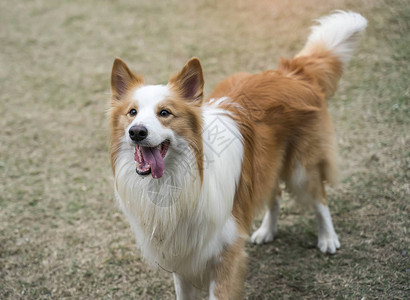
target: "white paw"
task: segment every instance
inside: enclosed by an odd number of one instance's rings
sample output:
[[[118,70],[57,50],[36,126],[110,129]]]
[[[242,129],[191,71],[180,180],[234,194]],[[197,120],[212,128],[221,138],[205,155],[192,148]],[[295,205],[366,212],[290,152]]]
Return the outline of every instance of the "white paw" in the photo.
[[[340,248],[340,243],[336,234],[324,234],[319,236],[318,242],[317,246],[322,253],[328,253],[332,254],[336,253],[336,250]]]
[[[259,244],[268,243],[273,241],[275,233],[275,230],[262,226],[252,234],[251,239],[252,243]]]

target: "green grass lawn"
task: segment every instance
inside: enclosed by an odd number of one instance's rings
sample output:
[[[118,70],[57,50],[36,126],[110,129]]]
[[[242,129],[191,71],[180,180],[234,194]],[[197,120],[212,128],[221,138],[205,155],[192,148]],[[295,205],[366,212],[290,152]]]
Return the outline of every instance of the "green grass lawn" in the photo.
[[[148,83],[165,83],[170,74],[177,72],[191,56],[198,56],[203,64],[207,93],[223,78],[237,71],[257,72],[275,67],[281,56],[290,57],[303,46],[313,19],[339,8],[360,12],[369,20],[368,29],[329,106],[336,128],[341,156],[341,181],[338,187],[328,190],[331,212],[343,246],[335,256],[322,255],[316,248],[316,225],[312,213],[300,213],[287,197],[282,208],[278,236],[272,244],[261,246],[248,244],[249,266],[245,284],[246,297],[252,299],[408,299],[410,295],[409,227],[410,203],[410,71],[410,1],[388,1],[321,0],[307,1],[234,1],[230,0],[170,1],[127,0],[119,1],[18,1],[0,2],[0,275],[0,299],[174,299],[172,276],[165,271],[148,269],[135,248],[135,240],[113,197],[111,169],[109,165],[106,111],[110,94],[110,73],[114,57],[120,56],[138,73],[144,75]]]

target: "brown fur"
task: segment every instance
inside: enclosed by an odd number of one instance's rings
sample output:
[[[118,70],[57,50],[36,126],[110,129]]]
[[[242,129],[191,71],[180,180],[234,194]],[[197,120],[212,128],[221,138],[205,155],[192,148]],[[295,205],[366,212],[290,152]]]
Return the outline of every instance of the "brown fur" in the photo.
[[[110,137],[110,143],[111,147],[110,152],[111,164],[114,175],[115,173],[115,160],[117,157],[120,145],[120,140],[124,133],[124,129],[134,119],[127,113],[133,108],[138,111],[137,103],[132,103],[131,98],[131,91],[132,91],[139,86],[143,85],[144,82],[142,78],[132,73],[124,62],[120,59],[116,58],[113,64],[111,76],[111,86],[112,94],[109,113],[110,125],[111,132]]]
[[[268,71],[258,74],[239,73],[231,76],[221,82],[215,89],[209,98],[229,97],[233,103],[241,104],[241,109],[231,103],[225,104],[224,108],[233,112],[244,139],[244,157],[240,181],[234,202],[233,213],[240,227],[241,232],[245,234],[249,232],[252,218],[256,210],[279,193],[278,184],[279,179],[289,183],[297,161],[305,168],[308,175],[307,190],[314,200],[326,204],[324,182],[335,183],[336,173],[335,153],[332,123],[327,111],[326,99],[333,94],[342,73],[342,63],[327,51],[316,48],[312,55],[282,61],[277,71]],[[215,278],[224,278],[217,282],[217,293],[233,296],[238,286],[233,287],[229,277],[230,272],[222,268],[217,268]],[[240,260],[241,252],[226,249],[222,256],[227,262]],[[234,284],[242,286],[242,282],[238,281]]]
[[[214,280],[216,284],[214,291],[214,295],[219,299],[239,299],[243,298],[243,283],[246,271],[247,254],[244,251],[244,238],[240,237],[231,245],[226,246],[219,258],[220,260],[214,269]]]
[[[197,164],[201,182],[203,181],[203,155],[202,132],[202,125],[201,108],[203,96],[203,90],[204,82],[202,70],[199,60],[195,58],[188,61],[180,72],[170,78],[169,83],[171,85],[174,92],[172,99],[159,104],[159,106],[168,104],[175,118],[174,124],[169,124],[163,123],[163,125],[170,128],[187,140],[194,153]]]

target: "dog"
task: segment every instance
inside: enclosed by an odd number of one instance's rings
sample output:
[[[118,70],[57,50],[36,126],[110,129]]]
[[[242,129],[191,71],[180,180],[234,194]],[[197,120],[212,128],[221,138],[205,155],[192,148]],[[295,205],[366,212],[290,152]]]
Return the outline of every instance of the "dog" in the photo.
[[[255,213],[265,205],[267,209],[260,227],[251,236],[252,243],[261,244],[271,242],[276,232],[281,200],[280,182],[284,182],[298,203],[314,206],[318,222],[318,247],[321,252],[333,254],[341,245],[334,229],[326,198],[325,184],[334,184],[337,179],[337,157],[333,126],[327,110],[327,101],[334,93],[344,68],[367,25],[367,20],[358,13],[338,11],[318,20],[301,52],[290,60],[282,59],[277,69],[256,74],[242,73],[235,74],[220,82],[208,98],[204,99],[203,93],[204,81],[201,65],[197,58],[190,59],[178,74],[172,76],[167,85],[146,85],[143,78],[133,73],[120,58],[114,60],[111,77],[112,95],[109,108],[111,156],[115,194],[120,207],[129,221],[143,256],[147,262],[173,273],[177,299],[194,299],[199,289],[207,289],[210,299],[237,299],[243,297],[243,285],[246,268],[246,255],[244,247]]]

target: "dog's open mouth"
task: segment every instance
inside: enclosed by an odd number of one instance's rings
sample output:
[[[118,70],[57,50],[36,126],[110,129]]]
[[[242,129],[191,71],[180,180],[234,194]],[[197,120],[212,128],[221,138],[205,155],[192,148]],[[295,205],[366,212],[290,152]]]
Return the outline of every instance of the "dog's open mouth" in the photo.
[[[153,178],[159,178],[163,175],[165,167],[164,160],[163,160],[167,152],[170,143],[166,140],[159,145],[155,147],[148,147],[137,145],[135,148],[134,158],[137,165],[136,172],[140,175],[147,175],[151,173]]]

